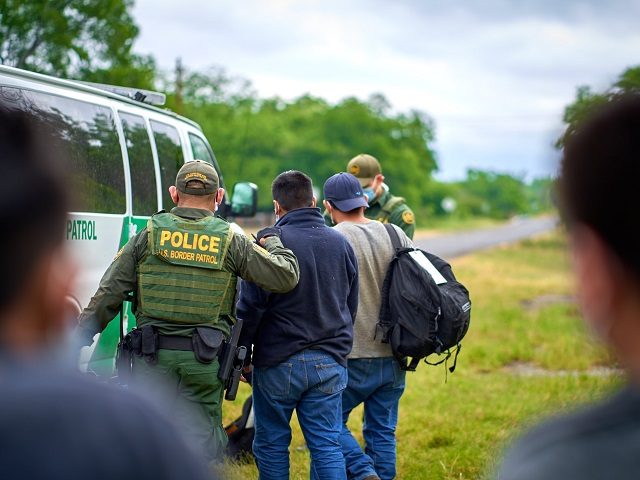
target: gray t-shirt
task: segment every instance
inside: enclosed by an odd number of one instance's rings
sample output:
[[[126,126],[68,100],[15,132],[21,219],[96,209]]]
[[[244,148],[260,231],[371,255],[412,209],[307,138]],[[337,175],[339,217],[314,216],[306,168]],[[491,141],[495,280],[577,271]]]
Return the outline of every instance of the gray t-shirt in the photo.
[[[375,358],[392,356],[390,345],[381,342],[381,335],[374,340],[381,302],[381,292],[385,276],[394,253],[391,241],[383,224],[377,221],[371,221],[367,223],[342,222],[334,227],[347,238],[354,250],[358,261],[359,277],[359,290],[358,309],[354,329],[353,348],[348,358]],[[394,225],[403,246],[412,247],[411,241],[400,228]]]
[[[573,414],[557,418],[541,425],[521,439],[508,452],[497,474],[497,480],[602,480],[638,478],[640,474],[640,391],[637,386],[629,386],[602,403]]]

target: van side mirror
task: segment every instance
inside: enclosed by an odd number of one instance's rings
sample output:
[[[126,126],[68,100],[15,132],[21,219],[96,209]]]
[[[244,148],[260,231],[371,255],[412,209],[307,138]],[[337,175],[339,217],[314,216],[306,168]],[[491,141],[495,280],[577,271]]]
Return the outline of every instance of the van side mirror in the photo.
[[[255,215],[257,210],[257,193],[258,187],[254,183],[246,182],[241,182],[234,185],[231,200],[231,215],[238,217],[251,217]]]

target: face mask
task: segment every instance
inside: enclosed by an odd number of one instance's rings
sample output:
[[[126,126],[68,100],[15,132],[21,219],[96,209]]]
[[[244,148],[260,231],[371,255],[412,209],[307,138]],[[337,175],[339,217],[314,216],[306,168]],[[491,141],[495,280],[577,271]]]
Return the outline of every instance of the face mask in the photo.
[[[367,196],[368,200],[369,205],[370,204],[374,201],[376,197],[376,193],[375,192],[372,188],[368,187],[363,189],[363,193]]]

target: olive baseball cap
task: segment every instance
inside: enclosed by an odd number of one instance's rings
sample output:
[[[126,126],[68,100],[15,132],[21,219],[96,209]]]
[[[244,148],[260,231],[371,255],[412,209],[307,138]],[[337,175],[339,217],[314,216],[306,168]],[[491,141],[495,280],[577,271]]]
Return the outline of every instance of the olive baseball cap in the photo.
[[[211,164],[201,160],[193,160],[185,163],[178,172],[176,178],[176,187],[181,192],[192,195],[209,195],[217,192],[219,185],[219,178],[217,172]],[[191,181],[200,181],[204,186],[204,188],[188,188],[187,183]]]
[[[347,172],[355,176],[363,187],[369,184],[375,176],[381,173],[381,167],[379,161],[371,155],[363,153],[356,156],[350,160],[347,166]]]

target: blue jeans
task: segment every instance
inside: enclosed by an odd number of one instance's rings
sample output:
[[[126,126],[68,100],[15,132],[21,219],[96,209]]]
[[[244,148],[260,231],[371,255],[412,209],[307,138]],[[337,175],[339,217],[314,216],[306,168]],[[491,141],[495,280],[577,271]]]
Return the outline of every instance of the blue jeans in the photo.
[[[289,479],[289,447],[291,440],[290,419],[295,408],[299,422],[311,455],[310,478],[323,480],[346,479],[345,462],[341,451],[339,439],[341,430],[342,412],[341,395],[347,384],[347,369],[337,363],[332,356],[318,350],[305,350],[292,356],[277,366],[266,368],[255,368],[253,378],[253,396],[255,416],[255,435],[253,450],[261,480]]]
[[[396,471],[396,444],[395,433],[398,416],[398,405],[405,388],[405,374],[393,357],[382,358],[350,359],[348,363],[348,385],[343,394],[342,418],[343,423],[340,441],[349,479],[360,480],[370,475],[376,474],[383,480],[395,479]],[[352,410],[361,403],[364,403],[364,412],[363,435],[365,443],[364,453],[347,426],[347,421]]]

